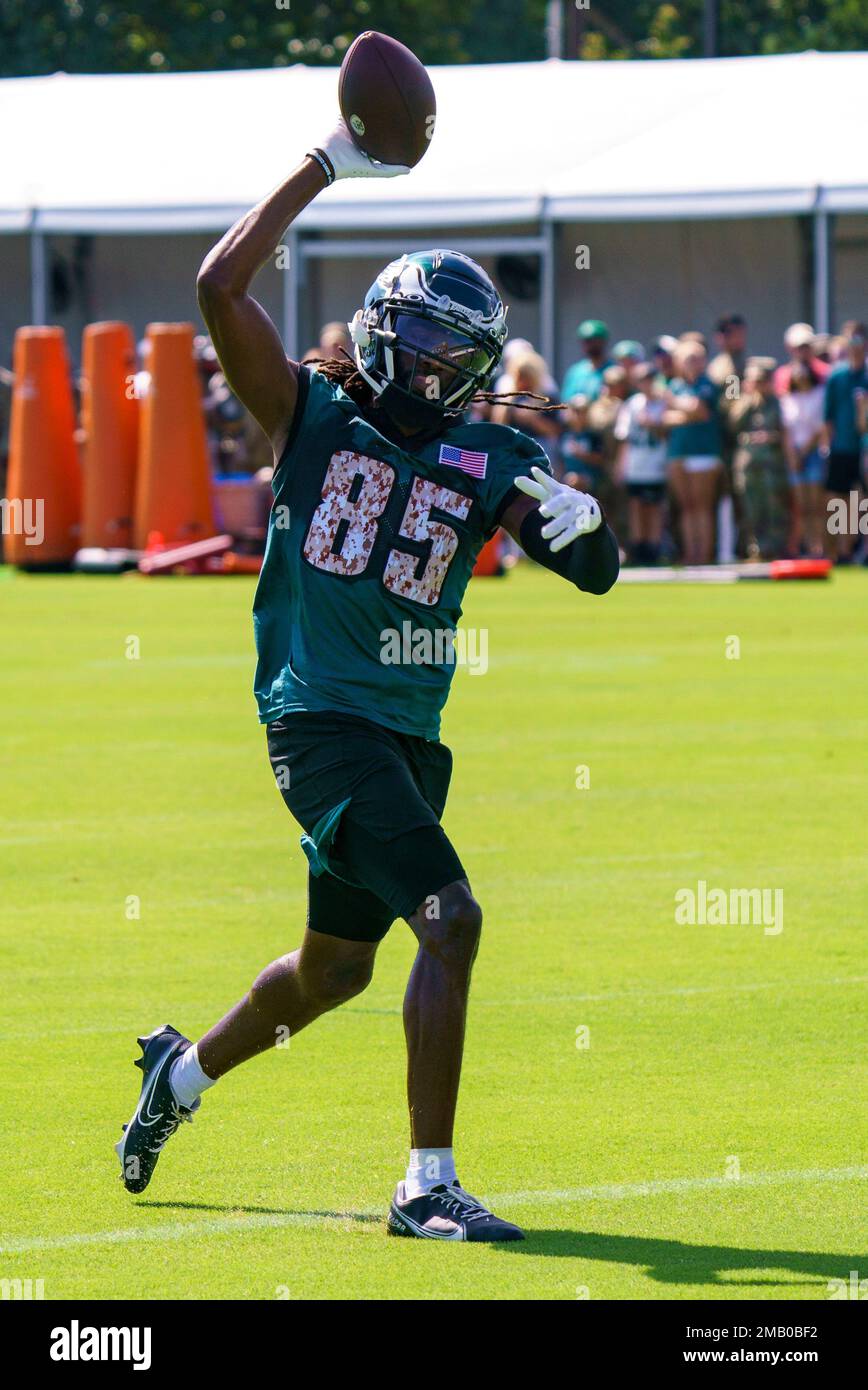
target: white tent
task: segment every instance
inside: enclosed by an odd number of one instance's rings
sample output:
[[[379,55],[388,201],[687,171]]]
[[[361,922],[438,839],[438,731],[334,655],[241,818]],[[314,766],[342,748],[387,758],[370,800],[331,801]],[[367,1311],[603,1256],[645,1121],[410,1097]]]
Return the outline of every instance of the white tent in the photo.
[[[292,231],[298,267],[306,254],[321,256],[374,253],[372,234],[396,229],[455,227],[480,230],[476,246],[533,252],[543,258],[540,341],[552,342],[555,311],[554,229],[558,223],[813,216],[814,305],[817,327],[829,326],[829,213],[868,211],[868,171],[862,110],[868,79],[868,54],[803,54],[765,58],[607,63],[560,62],[433,68],[438,103],[437,129],[430,150],[408,179],[342,182],[329,189],[302,214]],[[297,66],[274,70],[195,74],[56,76],[0,81],[0,127],[4,132],[4,155],[0,169],[0,231],[31,235],[32,313],[37,322],[46,310],[44,235],[210,232],[224,227],[283,177],[304,151],[330,128],[336,112],[336,70]],[[299,281],[290,276],[284,294],[286,323],[292,329]]]
[[[698,217],[868,208],[868,174],[863,113],[868,82],[868,54],[802,54],[770,58],[616,63],[549,62],[431,69],[440,108],[432,148],[410,178],[389,182],[343,181],[312,206],[299,222],[306,227],[376,228],[385,225],[494,224],[547,215],[553,218]],[[56,231],[183,230],[219,227],[236,211],[256,201],[333,122],[336,108],[336,70],[298,67],[224,73],[78,76],[0,80],[0,127],[5,132],[0,182],[0,228]]]

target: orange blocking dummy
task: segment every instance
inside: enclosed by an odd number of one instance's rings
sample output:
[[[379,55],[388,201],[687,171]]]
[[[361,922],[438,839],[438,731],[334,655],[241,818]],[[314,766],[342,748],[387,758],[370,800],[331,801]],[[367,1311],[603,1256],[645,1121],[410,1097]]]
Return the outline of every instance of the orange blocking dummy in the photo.
[[[136,489],[134,547],[144,551],[151,533],[159,532],[167,544],[196,541],[213,535],[215,527],[211,494],[211,482],[200,384],[193,357],[193,325],[154,323],[147,328],[148,353],[145,366],[148,377],[140,402],[139,458]]]
[[[135,393],[135,348],[132,332],[128,325],[118,322],[102,322],[89,325],[84,329],[82,349],[81,418],[84,437],[83,454],[83,547],[111,548],[131,548],[137,453],[139,408]]]
[[[14,380],[10,427],[10,451],[4,515],[4,553],[6,561],[25,568],[69,563],[79,544],[81,497],[81,483],[75,439],[75,416],[69,365],[64,333],[60,327],[21,327],[15,335],[13,366]]]

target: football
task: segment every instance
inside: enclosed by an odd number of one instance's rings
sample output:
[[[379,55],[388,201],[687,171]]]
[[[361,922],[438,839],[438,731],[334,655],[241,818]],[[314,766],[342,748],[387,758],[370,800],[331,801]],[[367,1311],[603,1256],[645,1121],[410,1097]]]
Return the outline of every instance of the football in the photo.
[[[415,166],[426,152],[434,131],[436,104],[433,86],[425,67],[409,49],[391,37],[374,31],[366,31],[357,37],[347,51],[340,70],[339,85],[339,102],[342,115],[357,145],[370,157],[383,163]]]

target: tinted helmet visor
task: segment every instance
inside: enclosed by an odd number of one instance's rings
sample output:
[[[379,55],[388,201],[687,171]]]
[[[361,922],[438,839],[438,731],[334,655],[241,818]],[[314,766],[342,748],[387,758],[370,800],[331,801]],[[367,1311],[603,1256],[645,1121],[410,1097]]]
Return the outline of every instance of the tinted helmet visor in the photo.
[[[390,377],[398,388],[432,402],[443,401],[445,405],[470,393],[486,380],[493,364],[493,354],[477,340],[459,330],[431,319],[399,312],[394,317],[391,332],[393,336],[387,340],[386,359]]]

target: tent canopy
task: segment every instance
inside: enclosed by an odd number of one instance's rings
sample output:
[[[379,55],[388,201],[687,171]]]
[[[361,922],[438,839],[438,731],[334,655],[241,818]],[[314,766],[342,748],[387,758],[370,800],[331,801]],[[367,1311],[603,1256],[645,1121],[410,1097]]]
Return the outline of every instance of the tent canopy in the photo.
[[[695,218],[868,210],[868,180],[863,109],[868,80],[868,53],[820,54],[814,52],[777,57],[645,62],[561,62],[432,68],[438,103],[437,129],[430,150],[408,179],[342,181],[316,200],[297,222],[300,229],[372,229],[402,226],[499,225],[537,220]],[[0,182],[0,231],[128,232],[206,230],[224,226],[282,179],[304,151],[329,131],[337,112],[337,70],[296,66],[283,69],[186,74],[56,76],[0,80],[0,126],[5,133]]]

